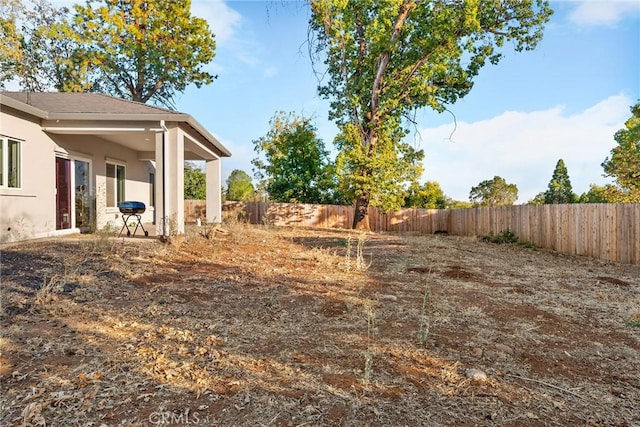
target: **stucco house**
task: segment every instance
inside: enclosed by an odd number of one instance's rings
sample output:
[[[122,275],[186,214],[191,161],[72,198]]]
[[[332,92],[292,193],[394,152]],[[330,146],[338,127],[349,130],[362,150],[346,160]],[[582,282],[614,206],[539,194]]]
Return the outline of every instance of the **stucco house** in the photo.
[[[108,227],[120,228],[123,223],[118,204],[123,201],[138,201],[147,205],[141,221],[145,224],[154,224],[158,235],[184,232],[184,161],[201,159],[206,165],[206,209],[208,222],[221,222],[221,158],[232,155],[217,139],[190,115],[95,93],[44,93],[0,92],[0,243],[72,233]]]

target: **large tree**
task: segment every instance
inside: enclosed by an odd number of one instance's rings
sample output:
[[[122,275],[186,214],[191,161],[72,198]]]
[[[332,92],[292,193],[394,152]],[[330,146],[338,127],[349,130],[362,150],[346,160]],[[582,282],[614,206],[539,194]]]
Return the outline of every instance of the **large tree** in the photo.
[[[607,157],[602,164],[606,176],[614,177],[621,190],[619,201],[640,203],[640,102],[631,107],[632,116],[625,122],[625,128],[620,130],[615,134],[614,138],[618,145],[611,150],[610,157]]]
[[[2,41],[0,44],[0,88],[4,88],[4,83],[17,75],[16,70],[17,66],[24,58],[24,54],[21,46],[23,38],[17,21],[24,15],[25,8],[19,0],[0,0],[0,34]]]
[[[354,200],[358,200],[363,192],[369,195],[367,200],[374,206],[380,207],[385,211],[395,210],[402,207],[408,194],[407,185],[417,185],[417,181],[423,172],[422,163],[424,156],[423,150],[417,150],[409,144],[400,141],[402,134],[392,135],[385,135],[377,141],[377,149],[373,152],[369,152],[361,143],[358,129],[351,124],[345,124],[334,142],[339,151],[336,161],[336,170],[339,186],[339,191],[345,198],[344,204],[352,204]],[[364,175],[363,170],[367,171]]]
[[[88,0],[85,5],[74,5],[75,15],[69,30],[79,45],[77,68],[88,67],[92,69],[91,79],[94,84],[94,90],[145,103],[150,101],[172,108],[174,96],[185,89],[190,84],[201,85],[211,83],[215,77],[202,68],[214,58],[215,46],[214,34],[210,30],[206,21],[190,14],[191,2],[187,0]]]
[[[578,196],[573,192],[567,168],[563,160],[564,159],[559,159],[554,170],[551,180],[548,185],[548,189],[544,194],[544,204],[559,204],[574,203],[578,201]]]
[[[267,194],[270,200],[277,202],[308,203],[333,203],[335,186],[335,172],[329,158],[323,142],[317,135],[315,127],[309,118],[300,117],[294,113],[277,112],[269,121],[270,129],[265,136],[253,141],[255,150],[258,156],[252,160],[256,178],[261,181],[260,185]]]
[[[247,201],[254,197],[255,191],[252,181],[252,178],[245,172],[241,170],[235,169],[230,174],[226,182],[227,186],[226,195],[226,200],[237,201]]]
[[[480,182],[478,186],[472,187],[469,198],[474,206],[490,207],[499,206],[507,206],[512,205],[517,200],[518,194],[518,190],[516,184],[508,184],[505,179],[499,176],[495,176],[493,179]]]
[[[542,29],[552,12],[546,0],[486,0],[482,1],[406,0],[312,0],[311,26],[316,35],[317,53],[323,55],[329,79],[319,87],[320,95],[332,99],[330,118],[336,121],[349,143],[345,148],[355,152],[358,162],[351,179],[357,189],[354,228],[368,228],[368,207],[380,189],[376,181],[379,168],[408,161],[404,154],[415,155],[402,147],[401,141],[416,110],[427,106],[441,112],[469,92],[474,78],[487,61],[496,64],[501,57],[500,50],[506,42],[518,51],[533,49],[542,37]]]
[[[190,83],[199,86],[211,83],[215,77],[203,69],[214,57],[215,41],[206,21],[190,15],[190,1],[174,0],[88,0],[85,5],[74,5],[74,16],[64,7],[56,8],[45,0],[0,0],[0,34],[4,41],[0,48],[0,84],[16,78],[22,88],[32,91],[56,90],[61,91],[96,91],[145,103],[149,101],[172,108],[175,94],[183,91]]]
[[[60,91],[79,91],[91,89],[92,84],[88,79],[88,67],[81,65],[79,46],[75,38],[71,36],[67,21],[69,10],[65,7],[57,8],[45,0],[20,1],[16,0],[0,0],[0,33],[4,42],[0,47],[0,84],[14,79],[22,89],[29,91],[44,91],[54,89]]]

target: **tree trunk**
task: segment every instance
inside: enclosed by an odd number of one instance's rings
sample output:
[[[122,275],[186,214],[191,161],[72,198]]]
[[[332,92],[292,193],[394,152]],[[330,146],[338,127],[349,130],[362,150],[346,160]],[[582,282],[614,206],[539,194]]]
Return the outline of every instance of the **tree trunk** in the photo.
[[[362,191],[357,198],[356,203],[354,214],[354,218],[353,222],[352,229],[357,230],[370,231],[370,226],[369,221],[368,210],[370,199],[370,193]]]

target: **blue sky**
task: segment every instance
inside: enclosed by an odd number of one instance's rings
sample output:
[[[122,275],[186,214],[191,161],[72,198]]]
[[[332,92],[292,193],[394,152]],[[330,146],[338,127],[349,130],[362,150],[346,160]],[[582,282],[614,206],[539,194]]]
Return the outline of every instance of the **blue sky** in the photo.
[[[451,113],[438,114],[427,110],[418,113],[418,124],[407,140],[426,151],[424,180],[437,180],[447,195],[458,200],[467,200],[471,187],[498,174],[519,187],[519,203],[524,203],[546,188],[558,159],[564,158],[575,192],[581,194],[593,183],[601,185],[609,181],[602,177],[601,163],[615,144],[613,136],[630,116],[630,106],[640,99],[640,4],[637,0],[591,1],[551,1],[555,13],[547,26],[544,38],[535,51],[517,53],[507,47],[502,61],[496,66],[489,65],[482,69],[470,94],[450,108]],[[177,101],[178,110],[191,114],[233,152],[233,158],[223,160],[223,181],[233,169],[241,169],[252,175],[253,141],[267,134],[269,120],[277,110],[292,111],[314,118],[319,135],[330,150],[337,128],[327,119],[328,101],[319,98],[315,90],[318,83],[309,59],[307,39],[308,8],[304,2],[262,1],[194,1],[191,12],[208,20],[217,40],[216,58],[207,68],[220,76],[213,84],[202,88],[190,87]],[[454,128],[452,113],[458,124]]]

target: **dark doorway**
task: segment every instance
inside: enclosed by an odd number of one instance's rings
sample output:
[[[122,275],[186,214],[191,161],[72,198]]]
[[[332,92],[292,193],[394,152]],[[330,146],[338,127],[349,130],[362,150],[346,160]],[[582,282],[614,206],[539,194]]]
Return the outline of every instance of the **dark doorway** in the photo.
[[[58,230],[71,228],[71,187],[70,183],[71,179],[70,166],[71,161],[67,159],[56,157],[56,229]]]

